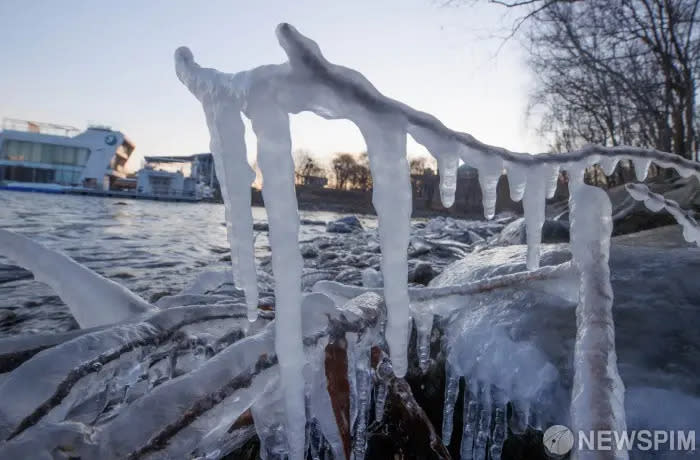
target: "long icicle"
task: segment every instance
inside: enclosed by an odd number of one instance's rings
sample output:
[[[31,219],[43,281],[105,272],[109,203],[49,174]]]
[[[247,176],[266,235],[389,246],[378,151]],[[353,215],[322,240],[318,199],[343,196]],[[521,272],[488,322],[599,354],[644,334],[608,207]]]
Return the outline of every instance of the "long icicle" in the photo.
[[[203,104],[211,136],[211,148],[219,181],[225,207],[227,236],[229,243],[235,284],[244,291],[248,308],[248,319],[253,322],[257,317],[258,293],[254,246],[254,238],[250,188],[255,177],[254,173],[247,161],[246,147],[244,139],[244,127],[241,117],[239,104],[233,104],[231,98],[225,98]]]
[[[381,266],[384,279],[384,292],[388,315],[385,335],[389,348],[395,374],[399,377],[404,377],[408,367],[407,354],[409,335],[409,301],[407,280],[408,264],[408,250],[412,204],[412,196],[408,164],[406,158],[406,133],[399,124],[377,118],[359,126],[367,145],[373,182],[373,194],[372,201],[378,217],[381,253]]]
[[[255,176],[247,161],[247,154],[244,136],[244,127],[240,113],[242,103],[238,95],[229,93],[227,86],[230,82],[225,75],[213,69],[202,68],[196,63],[190,50],[184,46],[175,51],[175,64],[177,76],[190,91],[202,104],[211,138],[210,144],[225,207],[226,226],[231,255],[231,260],[235,284],[244,290],[248,307],[248,318],[253,321],[257,315],[258,292],[254,248],[253,224],[250,187]]]
[[[286,414],[286,432],[290,459],[300,459],[304,457],[306,419],[305,414],[304,381],[302,370],[306,361],[303,349],[301,313],[301,278],[303,263],[298,244],[299,219],[294,181],[294,167],[291,155],[291,138],[288,114],[270,104],[257,104],[249,115],[258,141],[258,159],[263,175],[263,195],[268,215],[273,271],[275,278],[276,325],[275,348],[279,359]]]

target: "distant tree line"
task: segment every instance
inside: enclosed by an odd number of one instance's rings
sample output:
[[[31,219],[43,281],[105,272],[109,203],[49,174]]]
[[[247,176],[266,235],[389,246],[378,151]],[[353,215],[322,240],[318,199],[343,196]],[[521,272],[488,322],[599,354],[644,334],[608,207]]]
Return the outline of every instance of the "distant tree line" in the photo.
[[[347,190],[368,191],[372,190],[372,180],[367,151],[355,154],[351,153],[339,152],[332,155],[328,166],[324,166],[320,160],[306,149],[294,151],[295,171],[296,184],[301,185],[309,185],[318,178],[324,178],[328,180],[328,186],[338,190]],[[433,171],[430,166],[430,160],[424,157],[415,157],[409,163],[412,180],[415,184],[419,177],[425,174],[428,170]]]

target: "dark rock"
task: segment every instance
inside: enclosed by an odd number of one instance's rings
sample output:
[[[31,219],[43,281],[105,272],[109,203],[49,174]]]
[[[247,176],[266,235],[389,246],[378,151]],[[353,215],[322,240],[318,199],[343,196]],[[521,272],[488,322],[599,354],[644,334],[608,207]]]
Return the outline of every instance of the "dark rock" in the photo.
[[[623,235],[656,228],[676,224],[675,220],[665,209],[658,212],[653,212],[641,206],[619,218],[614,220],[613,235]]]
[[[324,263],[328,261],[337,259],[338,258],[338,254],[334,252],[322,252],[318,260],[320,264]]]
[[[343,270],[335,277],[335,281],[346,284],[360,284],[362,277],[361,272],[356,268],[348,268]]]
[[[363,228],[358,218],[354,216],[346,216],[335,221],[329,222],[326,227],[326,231],[332,233],[350,233],[356,230],[362,230]]]
[[[318,256],[318,252],[316,248],[311,244],[305,244],[301,245],[300,250],[302,257],[306,259],[310,258],[314,258]]]
[[[526,240],[527,236],[525,222],[525,218],[519,218],[507,225],[496,238],[494,242],[495,245],[503,246],[519,244],[526,244]],[[569,241],[569,227],[568,222],[561,220],[546,219],[543,224],[542,231],[542,243],[560,243]]]
[[[253,229],[256,231],[269,231],[269,227],[268,223],[264,222],[255,222],[253,225]]]
[[[326,222],[307,219],[301,219],[300,222],[301,225],[305,225],[314,226],[312,225],[322,226],[326,225]]]
[[[341,233],[345,234],[348,233],[352,233],[353,229],[348,225],[342,222],[329,222],[326,227],[326,231],[330,233]]]
[[[419,262],[413,269],[409,271],[408,276],[408,281],[414,283],[426,285],[437,275],[431,264],[424,262]]]
[[[174,294],[173,292],[165,291],[159,291],[161,292],[156,292],[151,295],[149,299],[149,302],[153,304],[157,302],[160,298]]]

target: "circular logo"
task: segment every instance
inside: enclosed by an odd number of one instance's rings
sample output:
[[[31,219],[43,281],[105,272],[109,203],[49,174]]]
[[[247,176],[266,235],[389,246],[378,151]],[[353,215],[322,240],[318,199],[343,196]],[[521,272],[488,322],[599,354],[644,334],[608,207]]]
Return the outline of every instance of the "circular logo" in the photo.
[[[116,144],[117,140],[116,136],[112,134],[105,136],[105,142],[106,144],[111,146]]]
[[[568,453],[573,448],[574,442],[574,437],[572,431],[564,425],[555,425],[550,427],[544,432],[543,439],[543,443],[547,452],[550,454],[557,456],[562,456]]]

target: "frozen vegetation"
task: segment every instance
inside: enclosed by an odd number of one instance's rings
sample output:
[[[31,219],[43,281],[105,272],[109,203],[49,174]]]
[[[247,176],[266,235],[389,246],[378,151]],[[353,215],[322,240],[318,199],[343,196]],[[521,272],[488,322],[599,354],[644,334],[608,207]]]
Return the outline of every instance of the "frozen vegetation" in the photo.
[[[584,168],[600,162],[609,172],[619,160],[631,160],[642,180],[651,161],[687,176],[700,176],[700,166],[670,154],[637,148],[592,146],[562,155],[516,153],[483,144],[470,135],[452,131],[434,117],[383,96],[359,72],[329,63],[316,44],[285,23],[276,32],[289,61],[231,75],[198,66],[188,48],[179,48],[174,55],[178,77],[203,105],[224,197],[233,270],[203,275],[180,295],[161,299],[153,306],[64,257],[3,230],[3,251],[57,291],[84,329],[57,336],[31,336],[9,339],[0,344],[0,393],[14,397],[0,406],[0,458],[52,458],[58,454],[88,458],[220,458],[243,449],[256,434],[263,458],[363,458],[369,455],[368,433],[398,418],[416,429],[404,443],[419,442],[415,456],[448,459],[447,446],[457,441],[462,459],[501,459],[506,438],[552,422],[571,424],[575,429],[624,428],[630,415],[635,423],[649,422],[650,411],[626,404],[622,373],[634,386],[635,399],[655,376],[639,377],[649,368],[631,359],[628,368],[618,368],[610,268],[611,205],[605,192],[583,184]],[[328,119],[349,119],[359,127],[368,147],[379,226],[375,233],[360,229],[325,240],[299,242],[288,114],[309,110]],[[440,218],[411,227],[411,197],[406,151],[407,134],[426,147],[439,162],[441,199],[447,207],[454,202],[456,169],[460,160],[478,170],[487,222],[469,223]],[[250,119],[257,138],[269,224],[271,259],[256,266],[249,188],[253,175],[247,163],[241,113]],[[553,195],[560,169],[569,173],[572,245],[541,245],[546,198]],[[505,172],[513,199],[523,200],[527,246],[515,249],[489,247],[510,219],[494,218],[497,181]],[[445,376],[439,434],[416,401],[404,377],[434,373],[438,362]],[[687,241],[697,241],[697,225],[687,213],[642,189],[631,187],[629,192],[652,209],[666,208],[681,221]],[[265,303],[258,293],[274,290],[274,312]],[[628,458],[626,451],[611,451],[595,458]],[[627,303],[620,315],[646,317]],[[423,262],[442,272],[432,280]],[[664,400],[678,404],[685,396],[673,395]],[[688,396],[687,408],[697,407],[697,400]]]

